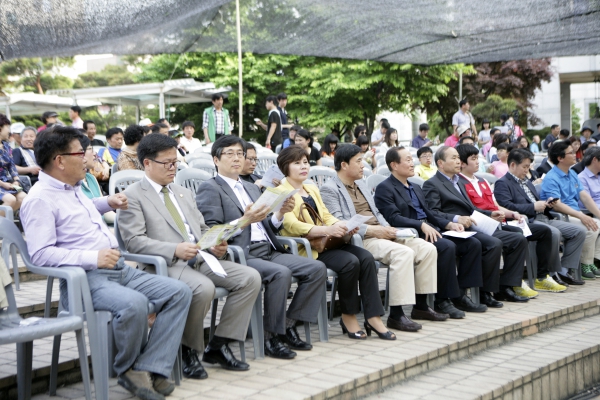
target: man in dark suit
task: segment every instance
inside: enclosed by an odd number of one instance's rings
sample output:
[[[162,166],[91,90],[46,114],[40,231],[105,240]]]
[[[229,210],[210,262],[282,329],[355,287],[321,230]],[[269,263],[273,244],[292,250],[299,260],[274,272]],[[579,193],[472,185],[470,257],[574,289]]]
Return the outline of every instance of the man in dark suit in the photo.
[[[460,224],[437,216],[427,207],[424,194],[420,186],[408,182],[408,178],[414,176],[414,166],[411,154],[408,150],[401,147],[388,150],[386,157],[386,163],[391,172],[391,176],[377,186],[375,194],[375,204],[389,223],[393,226],[406,226],[416,229],[421,237],[432,242],[438,251],[437,266],[450,264],[452,274],[444,276],[439,272],[448,269],[438,267],[438,278],[435,308],[441,312],[449,314],[452,318],[464,318],[464,312],[458,310],[474,312],[483,312],[487,310],[486,305],[473,303],[465,293],[465,288],[482,286],[481,259],[481,245],[477,239],[471,238],[464,238],[443,237],[439,234],[443,230],[450,230],[460,232],[464,231],[464,227]],[[455,265],[456,256],[460,257],[457,277]]]
[[[245,142],[246,152],[246,157],[239,178],[247,182],[256,183],[261,188],[260,181],[263,177],[255,173],[255,171],[257,164],[257,155],[255,147],[251,143]]]
[[[548,159],[549,158],[544,158],[540,164],[536,169],[536,171],[540,177],[545,174],[549,172],[552,169],[553,165]]]
[[[510,152],[508,158],[509,172],[495,183],[494,192],[498,204],[528,217],[530,224],[544,224],[552,230],[553,244],[549,250],[549,259],[551,263],[547,268],[550,272],[559,272],[552,279],[559,284],[567,284],[582,285],[584,282],[570,275],[569,270],[579,268],[579,262],[586,235],[586,229],[576,225],[553,218],[548,211],[553,207],[549,202],[540,200],[538,192],[532,183],[527,179],[526,174],[533,160],[533,154],[523,149],[518,149]],[[552,282],[545,279],[540,282],[535,282],[535,290],[554,291],[555,287]],[[564,252],[557,265],[552,265],[553,260],[559,260],[558,247],[562,236],[564,243]],[[538,265],[538,277],[541,269]]]
[[[499,300],[525,302],[529,299],[515,295],[512,286],[521,286],[524,264],[527,254],[528,244],[520,229],[511,227],[505,227],[512,231],[498,230],[492,236],[479,232],[473,237],[480,241],[482,248],[483,293],[480,300],[489,307],[498,308],[504,306]],[[471,216],[476,209],[470,201],[464,185],[459,178],[461,163],[457,150],[443,145],[437,151],[434,158],[438,169],[436,175],[425,182],[423,187],[428,206],[437,217],[462,224],[467,230],[475,223]],[[501,212],[495,211],[477,210],[490,217],[498,217]],[[502,275],[500,275],[500,256],[504,254],[504,266]],[[496,299],[491,293],[496,293]]]
[[[278,358],[291,359],[297,355],[285,345],[295,350],[310,350],[312,346],[301,340],[295,327],[297,321],[316,323],[318,311],[322,300],[327,271],[324,263],[291,254],[279,242],[276,235],[283,221],[283,214],[293,210],[294,204],[293,197],[287,200],[280,210],[267,217],[268,205],[253,210],[251,206],[262,194],[257,186],[239,179],[245,159],[245,149],[243,140],[233,134],[217,139],[210,152],[218,169],[218,175],[213,179],[203,182],[199,188],[196,197],[197,206],[204,216],[206,223],[210,226],[235,222],[241,219],[247,220],[238,232],[229,240],[229,244],[240,246],[244,251],[248,266],[255,268],[261,275],[265,290],[264,298],[265,350],[267,355]],[[298,279],[298,287],[286,314],[285,309],[292,276]]]

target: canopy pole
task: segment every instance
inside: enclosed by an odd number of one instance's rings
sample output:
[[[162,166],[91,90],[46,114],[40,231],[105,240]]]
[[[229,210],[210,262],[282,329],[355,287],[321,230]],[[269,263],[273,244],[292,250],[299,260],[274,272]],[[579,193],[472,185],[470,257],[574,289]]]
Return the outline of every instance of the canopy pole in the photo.
[[[140,120],[140,107],[139,103],[137,104],[135,108],[135,112],[136,124],[138,124]]]
[[[165,105],[164,94],[161,89],[161,91],[159,95],[159,118],[165,118]]]
[[[240,16],[240,9],[239,0],[236,0],[236,14],[237,36],[238,62],[238,69],[239,91],[239,123],[238,127],[239,137],[243,137],[243,98],[242,57],[241,29]]]
[[[461,70],[459,72],[459,103],[463,98],[463,94],[462,96],[463,89],[463,74],[462,67]]]

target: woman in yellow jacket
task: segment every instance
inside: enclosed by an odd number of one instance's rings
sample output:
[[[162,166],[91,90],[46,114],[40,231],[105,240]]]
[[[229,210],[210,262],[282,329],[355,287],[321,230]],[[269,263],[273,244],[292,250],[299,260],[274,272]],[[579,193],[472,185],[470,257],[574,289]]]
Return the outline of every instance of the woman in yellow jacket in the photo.
[[[395,340],[396,336],[386,328],[381,319],[384,311],[379,293],[379,288],[375,263],[373,256],[367,250],[348,244],[338,249],[327,250],[321,253],[312,250],[312,257],[326,264],[327,268],[334,270],[338,275],[339,296],[342,313],[340,324],[344,333],[351,339],[365,340],[367,335],[360,328],[356,315],[360,310],[359,286],[364,308],[365,328],[369,336],[373,329],[381,339]],[[281,234],[285,236],[307,237],[308,239],[325,236],[341,237],[349,233],[344,222],[333,217],[322,202],[319,190],[316,185],[302,183],[307,179],[310,166],[306,152],[299,146],[294,145],[282,150],[277,159],[278,167],[286,177],[282,182],[282,187],[301,190],[294,196],[295,206],[293,211],[285,214]],[[302,209],[304,223],[299,218],[301,203],[306,203],[316,210],[323,221],[325,226],[318,226],[314,224],[308,211]],[[306,255],[306,249],[300,249],[301,254]]]

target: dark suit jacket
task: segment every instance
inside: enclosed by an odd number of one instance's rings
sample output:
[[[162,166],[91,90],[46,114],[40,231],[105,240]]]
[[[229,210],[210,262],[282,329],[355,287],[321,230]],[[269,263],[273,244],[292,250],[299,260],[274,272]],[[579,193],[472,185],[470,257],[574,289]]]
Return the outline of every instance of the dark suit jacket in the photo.
[[[585,165],[583,161],[583,160],[572,166],[574,167],[570,168],[578,174],[580,174],[585,169]]]
[[[417,212],[413,205],[405,187],[398,179],[392,175],[378,185],[377,185],[374,198],[376,206],[391,226],[403,226],[413,228],[422,234],[421,227],[422,223],[417,218]],[[422,189],[417,185],[412,185],[416,195],[427,217],[427,222],[431,225],[440,230],[445,230],[445,226],[452,221],[445,218],[436,216],[428,207]]]
[[[552,166],[547,162],[547,158],[544,158],[541,163],[536,169],[536,172],[539,174],[540,178],[543,174],[547,174],[552,168]]]
[[[206,224],[210,227],[221,224],[225,224],[242,217],[244,213],[244,209],[232,189],[219,175],[202,183],[199,188],[196,195],[196,203],[198,208],[204,217]],[[251,242],[251,229],[249,225],[240,234],[229,239],[228,244],[240,246],[244,251],[245,255],[248,256],[249,249]],[[280,243],[275,236],[278,229],[273,226],[271,222],[271,214],[262,223],[266,232],[277,251],[284,253],[289,253]],[[254,184],[241,180],[244,188],[254,203],[261,195],[260,189]]]
[[[529,222],[533,222],[536,215],[534,204],[526,194],[519,183],[508,173],[495,182],[494,190],[494,194],[499,205],[508,209],[513,210],[525,215],[529,218]],[[527,180],[526,184],[529,189],[538,202],[540,199],[536,189],[531,181]],[[549,209],[546,207],[545,213],[550,219],[554,218],[549,214]]]
[[[253,174],[247,175],[240,175],[239,178],[247,182],[251,183],[255,183],[257,180],[262,179],[262,176],[261,176],[254,173]]]
[[[492,215],[490,210],[477,209],[470,200],[466,191],[464,178],[459,179],[458,185],[462,194],[458,193],[453,184],[439,171],[424,183],[423,188],[428,206],[437,217],[452,221],[455,216],[470,216],[476,210],[488,216]]]

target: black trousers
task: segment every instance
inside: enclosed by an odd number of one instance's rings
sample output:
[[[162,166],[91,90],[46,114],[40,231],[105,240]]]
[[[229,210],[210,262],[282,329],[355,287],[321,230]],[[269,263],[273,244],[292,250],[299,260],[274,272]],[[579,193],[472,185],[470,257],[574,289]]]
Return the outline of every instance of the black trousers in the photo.
[[[537,279],[544,279],[549,272],[547,268],[549,264],[552,246],[552,230],[547,225],[541,224],[529,224],[529,228],[531,231],[532,235],[526,238],[529,241],[537,241],[536,252],[538,260],[537,267]]]
[[[339,249],[329,250],[319,254],[318,260],[323,262],[328,268],[334,271],[338,274],[338,290],[342,314],[354,315],[360,313],[360,299],[358,293],[359,287],[362,298],[364,311],[364,315],[366,319],[384,315],[384,310],[379,292],[379,288],[375,260],[370,252],[362,248],[349,244]]]
[[[472,237],[476,239],[481,243],[482,249],[482,272],[483,282],[482,289],[487,292],[498,292],[500,285],[509,286],[520,286],[521,284],[525,262],[527,256],[528,244],[527,239],[524,237],[520,228],[509,226],[503,226],[501,230],[496,231],[492,236],[479,232]],[[504,265],[502,274],[500,276],[500,258],[503,254],[504,260]]]
[[[434,244],[438,252],[437,285],[438,290],[436,297],[440,299],[455,298],[460,296],[460,288],[478,287],[482,287],[482,259],[481,243],[476,239],[472,237],[465,239],[450,237],[444,237],[439,239]],[[458,256],[459,258],[458,264],[455,263]]]

